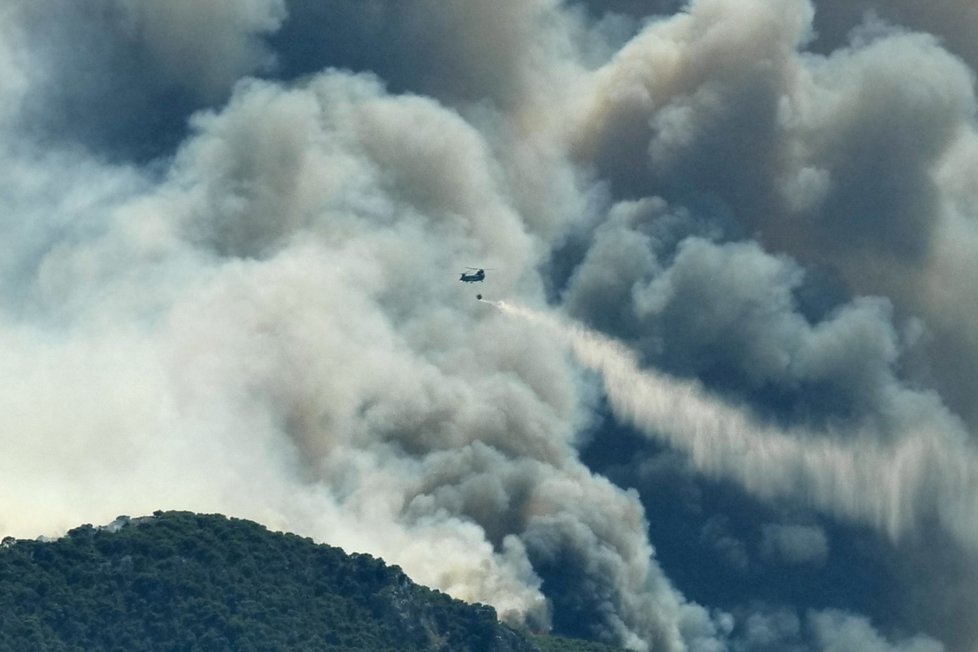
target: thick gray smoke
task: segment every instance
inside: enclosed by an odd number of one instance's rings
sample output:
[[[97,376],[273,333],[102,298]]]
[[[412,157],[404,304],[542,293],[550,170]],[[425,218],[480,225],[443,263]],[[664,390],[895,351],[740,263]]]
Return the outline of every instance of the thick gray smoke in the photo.
[[[509,620],[657,651],[850,650],[971,652],[978,643],[971,589],[978,577],[976,430],[978,233],[974,176],[978,166],[972,5],[782,0],[611,1],[501,0],[154,2],[147,0],[0,0],[0,380],[0,532],[26,538],[163,508],[226,512],[386,558],[420,581],[467,600],[489,602]],[[646,506],[657,498],[650,486],[618,486],[588,461],[607,401],[618,426],[634,425],[702,481],[727,480],[759,503],[866,529],[892,557],[881,568],[918,568],[912,590],[866,614],[842,600],[780,605],[776,599],[692,600],[660,556]],[[838,543],[828,526],[767,514],[754,551],[716,527],[745,565],[831,566]],[[474,298],[476,293],[534,308],[532,326]],[[457,273],[469,265],[493,268],[479,287],[459,283]],[[630,452],[632,465],[653,464],[649,442]],[[932,530],[942,545],[921,544]]]
[[[708,396],[695,383],[674,381],[651,370],[641,371],[631,354],[615,342],[583,328],[566,325],[546,315],[502,301],[495,304],[504,312],[522,317],[565,342],[585,366],[599,372],[613,409],[622,419],[633,423],[651,436],[664,438],[671,446],[685,451],[694,465],[704,473],[731,477],[750,491],[770,500],[785,495],[800,503],[809,501],[816,507],[848,519],[863,521],[897,539],[934,518],[968,548],[978,547],[978,517],[972,508],[978,496],[978,458],[956,423],[932,418],[924,428],[899,433],[897,441],[883,442],[867,432],[844,442],[827,435],[777,429],[757,422],[744,413]]]

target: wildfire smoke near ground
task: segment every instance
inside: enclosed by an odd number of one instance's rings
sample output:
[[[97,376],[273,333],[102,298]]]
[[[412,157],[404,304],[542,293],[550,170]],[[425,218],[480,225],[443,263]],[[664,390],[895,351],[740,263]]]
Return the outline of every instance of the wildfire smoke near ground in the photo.
[[[248,1],[0,0],[0,377],[0,533],[17,537],[56,536],[77,525],[170,509],[225,513],[382,558],[428,586],[493,606],[511,623],[612,642],[635,650],[973,652],[977,645],[978,520],[975,516],[978,365],[978,125],[975,121],[978,8],[962,0],[926,4],[902,0],[506,0]],[[457,275],[469,266],[488,270],[476,289]]]

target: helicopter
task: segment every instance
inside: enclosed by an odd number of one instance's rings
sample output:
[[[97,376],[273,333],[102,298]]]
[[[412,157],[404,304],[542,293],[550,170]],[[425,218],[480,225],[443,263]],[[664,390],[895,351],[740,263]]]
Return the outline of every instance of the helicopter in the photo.
[[[485,269],[470,267],[466,267],[467,270],[472,270],[468,273],[462,272],[459,280],[463,282],[482,282],[485,278]]]

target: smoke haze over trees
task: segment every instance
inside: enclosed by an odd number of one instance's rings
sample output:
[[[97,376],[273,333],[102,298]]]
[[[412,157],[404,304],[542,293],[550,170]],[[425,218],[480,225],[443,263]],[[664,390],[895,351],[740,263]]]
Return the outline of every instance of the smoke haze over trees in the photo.
[[[233,514],[397,563],[414,579],[464,600],[488,603],[507,621],[600,639],[637,650],[971,652],[978,646],[978,521],[972,508],[978,495],[978,329],[978,126],[975,122],[978,10],[967,0],[691,0],[311,1],[0,0],[0,375],[0,534],[29,537],[162,507]],[[513,310],[478,301],[456,273],[469,265],[493,268],[478,291]]]
[[[536,652],[528,637],[497,623],[495,612],[485,605],[469,605],[413,583],[399,570],[367,555],[354,555],[289,534],[272,533],[255,523],[216,515],[200,515],[183,512],[158,512],[148,517],[119,517],[106,527],[79,526],[57,541],[4,540],[0,555],[0,649],[7,650],[236,650],[319,650],[464,650],[492,652]],[[555,650],[568,650],[572,643],[554,639]]]

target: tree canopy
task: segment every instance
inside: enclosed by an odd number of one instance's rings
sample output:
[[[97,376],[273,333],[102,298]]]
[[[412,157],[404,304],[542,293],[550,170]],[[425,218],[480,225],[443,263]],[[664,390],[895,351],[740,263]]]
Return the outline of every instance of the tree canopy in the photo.
[[[282,652],[367,650],[374,651],[473,651],[525,652],[580,649],[577,643],[553,637],[529,638],[499,622],[492,606],[467,604],[412,582],[399,568],[364,554],[353,554],[291,534],[271,532],[259,524],[240,519],[183,512],[156,512],[152,517],[120,517],[106,528],[84,525],[53,541],[4,539],[0,547],[0,652],[20,652],[26,649],[48,652],[137,651]]]

